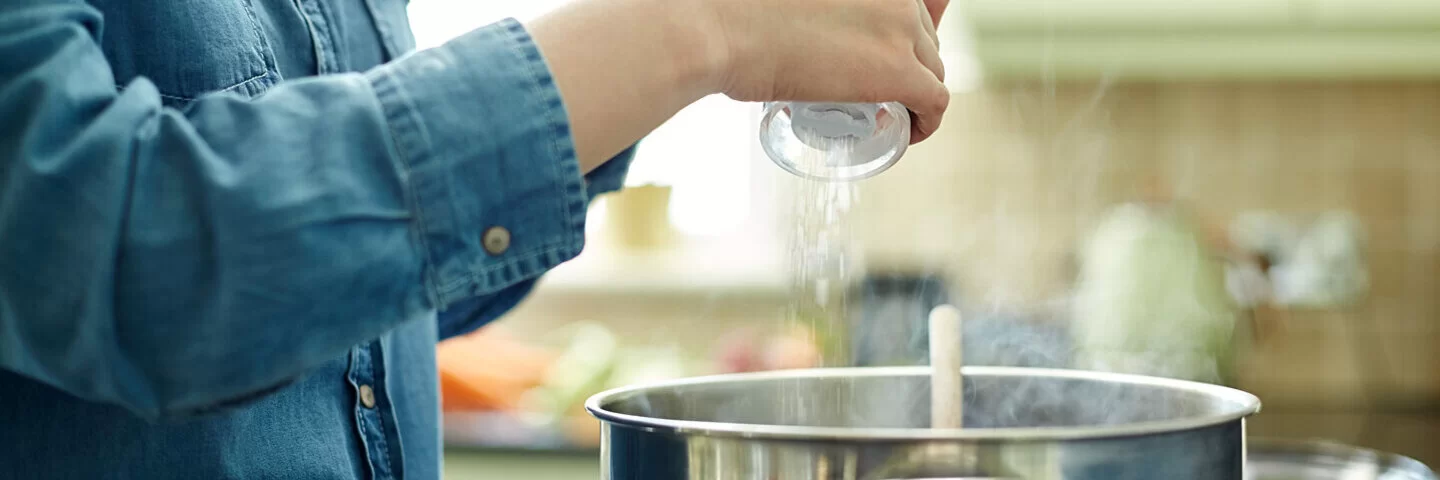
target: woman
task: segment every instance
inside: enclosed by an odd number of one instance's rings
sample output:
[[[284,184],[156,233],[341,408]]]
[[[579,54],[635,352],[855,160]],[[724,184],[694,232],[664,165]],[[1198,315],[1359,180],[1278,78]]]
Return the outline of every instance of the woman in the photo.
[[[631,144],[681,108],[710,93],[744,100],[901,101],[916,113],[916,142],[935,130],[948,101],[933,30],[946,1],[888,0],[583,0],[526,26],[507,21],[466,34],[439,48],[406,55],[413,44],[401,0],[5,0],[0,6],[0,373],[0,478],[437,478],[441,466],[434,342],[478,328],[517,303],[541,273],[581,251],[585,207],[592,195],[621,186]]]

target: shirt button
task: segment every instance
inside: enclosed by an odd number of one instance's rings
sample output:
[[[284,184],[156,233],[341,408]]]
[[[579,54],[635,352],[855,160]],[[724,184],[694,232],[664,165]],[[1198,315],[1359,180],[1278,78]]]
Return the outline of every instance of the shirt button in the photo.
[[[498,255],[502,254],[510,247],[511,235],[507,229],[497,226],[487,228],[482,237],[483,248],[491,255]]]
[[[359,386],[359,395],[361,403],[365,408],[374,408],[376,404],[375,394],[373,388],[367,384]]]

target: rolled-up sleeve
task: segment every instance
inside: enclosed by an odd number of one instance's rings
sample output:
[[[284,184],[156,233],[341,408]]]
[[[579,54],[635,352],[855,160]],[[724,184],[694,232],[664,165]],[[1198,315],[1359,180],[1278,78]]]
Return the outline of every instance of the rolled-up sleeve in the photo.
[[[579,253],[583,246],[586,208],[593,195],[621,187],[633,147],[586,177],[581,176],[563,102],[538,48],[518,21],[507,20],[456,39],[438,48],[422,51],[370,73],[401,158],[418,221],[419,237],[429,264],[428,293],[441,308],[476,297],[493,294],[536,276]],[[485,246],[486,234],[494,229],[508,231],[508,245],[501,251]]]
[[[268,392],[404,322],[433,318],[436,311],[470,311],[454,328],[472,326],[514,304],[543,271],[575,255],[582,249],[585,208],[593,194],[620,186],[629,153],[585,176],[578,171],[564,107],[538,51],[518,23],[508,21],[466,35],[444,46],[408,56],[364,74],[331,75],[283,82],[255,99],[228,93],[202,96],[182,111],[162,106],[160,91],[141,77],[118,91],[99,43],[100,14],[82,3],[64,0],[22,0],[0,3],[0,148],[0,366],[92,401],[116,404],[144,417],[192,414]]]

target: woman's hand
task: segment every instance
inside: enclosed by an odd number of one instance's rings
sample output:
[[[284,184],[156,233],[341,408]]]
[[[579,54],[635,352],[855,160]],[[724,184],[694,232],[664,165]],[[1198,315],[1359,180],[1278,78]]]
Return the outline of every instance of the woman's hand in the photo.
[[[717,89],[735,99],[749,101],[793,100],[798,101],[876,102],[898,101],[917,114],[911,141],[919,142],[935,131],[950,99],[943,82],[944,70],[939,54],[935,17],[944,12],[945,0],[933,0],[927,3],[914,0],[696,0],[709,9],[724,49]]]
[[[683,107],[708,94],[721,93],[745,101],[901,102],[913,112],[912,142],[923,140],[935,131],[949,102],[934,29],[949,0],[580,0],[527,25],[545,57],[564,100],[582,170],[587,172],[651,131]]]

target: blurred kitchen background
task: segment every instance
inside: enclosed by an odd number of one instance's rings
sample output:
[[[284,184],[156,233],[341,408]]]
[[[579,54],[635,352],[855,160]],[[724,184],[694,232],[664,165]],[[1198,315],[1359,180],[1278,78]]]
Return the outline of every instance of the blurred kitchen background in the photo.
[[[941,32],[954,100],[942,130],[887,172],[860,185],[852,220],[864,273],[853,277],[842,313],[817,325],[797,319],[789,244],[797,181],[766,160],[755,141],[760,108],[713,96],[686,110],[642,143],[627,189],[594,205],[586,253],[544,279],[533,296],[500,323],[442,345],[439,357],[445,401],[446,474],[454,478],[598,478],[597,424],[583,413],[582,400],[607,387],[678,376],[811,365],[823,341],[839,339],[846,364],[923,363],[923,317],[930,306],[948,301],[967,311],[966,361],[976,363],[1071,367],[1085,358],[1121,371],[1151,368],[1096,360],[1092,353],[1126,332],[1187,332],[1186,338],[1128,338],[1120,343],[1166,345],[1151,361],[1196,357],[1216,380],[1260,395],[1266,407],[1250,424],[1251,435],[1331,440],[1409,455],[1434,467],[1440,464],[1440,113],[1440,2],[1424,0],[954,0]],[[422,49],[505,16],[530,19],[565,1],[414,0],[409,13]],[[1213,333],[1233,341],[1184,343]]]

